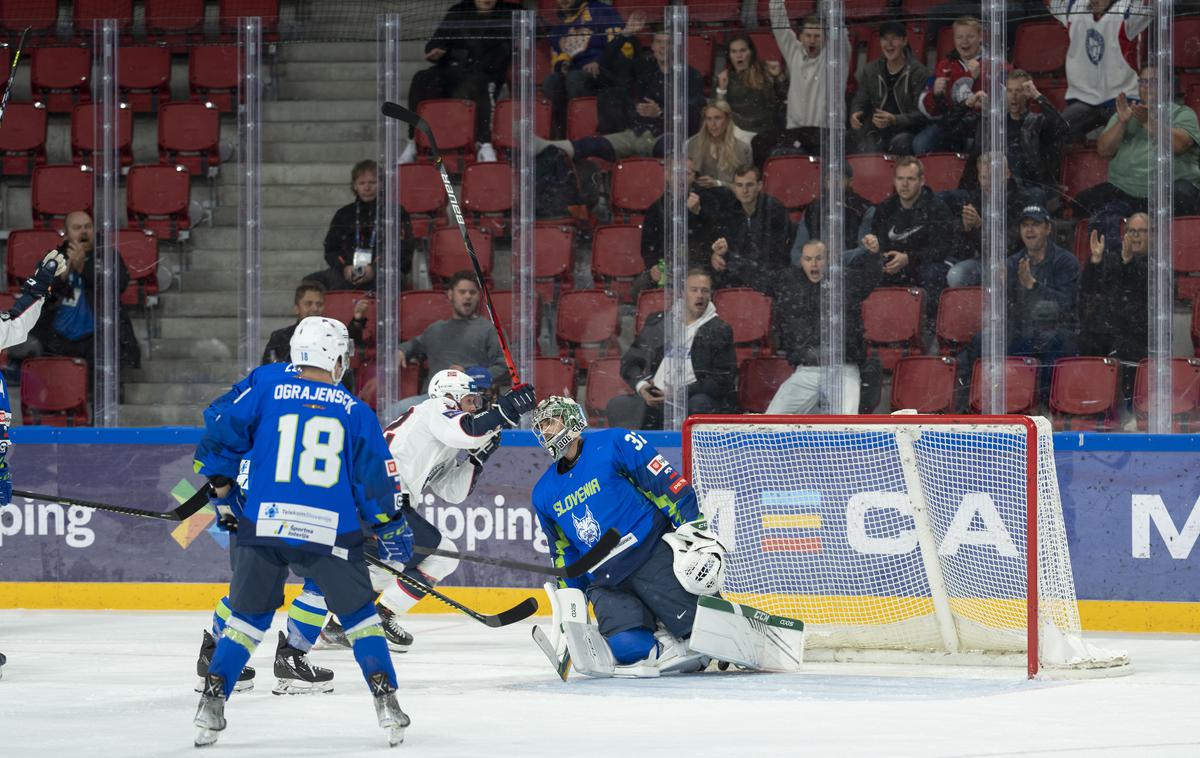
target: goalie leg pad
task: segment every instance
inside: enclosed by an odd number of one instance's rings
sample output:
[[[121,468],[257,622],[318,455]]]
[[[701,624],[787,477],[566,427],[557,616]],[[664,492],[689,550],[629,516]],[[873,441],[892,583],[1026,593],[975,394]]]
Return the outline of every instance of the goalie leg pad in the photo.
[[[736,604],[717,598],[704,596],[698,600],[695,624],[689,644],[691,650],[747,668],[764,671],[786,672],[798,670],[803,660],[804,644],[803,621],[768,614],[748,606]]]

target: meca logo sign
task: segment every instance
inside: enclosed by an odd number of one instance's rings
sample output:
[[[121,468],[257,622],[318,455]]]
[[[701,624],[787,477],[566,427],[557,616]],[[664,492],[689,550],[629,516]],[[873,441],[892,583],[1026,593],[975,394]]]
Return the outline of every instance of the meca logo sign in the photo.
[[[993,547],[1001,556],[1017,558],[1020,554],[990,495],[981,493],[967,493],[962,497],[944,537],[938,547],[938,555],[954,556],[963,545],[987,545]],[[847,538],[852,548],[864,554],[907,554],[918,546],[918,534],[916,528],[904,529],[894,535],[882,537],[869,535],[866,529],[866,513],[872,509],[892,509],[905,516],[914,517],[914,509],[906,493],[888,492],[866,492],[853,495],[847,502]],[[983,528],[970,528],[977,515]]]
[[[1168,552],[1174,560],[1188,560],[1200,534],[1200,498],[1196,501],[1181,530],[1178,530],[1160,495],[1134,494],[1132,498],[1131,517],[1132,557],[1146,559],[1151,558],[1150,535],[1150,527],[1152,523],[1165,544]]]

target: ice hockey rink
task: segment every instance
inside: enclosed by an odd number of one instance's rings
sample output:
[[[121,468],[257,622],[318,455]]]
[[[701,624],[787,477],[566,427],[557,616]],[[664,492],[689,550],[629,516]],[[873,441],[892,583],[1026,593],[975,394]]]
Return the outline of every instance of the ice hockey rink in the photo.
[[[1028,681],[1015,668],[995,671],[811,664],[800,674],[709,673],[652,680],[559,680],[531,641],[529,622],[494,630],[457,615],[413,615],[406,622],[417,640],[411,653],[394,656],[400,683],[400,703],[413,720],[404,744],[393,750],[416,756],[723,756],[758,753],[828,756],[1200,756],[1200,637],[1179,635],[1090,635],[1094,643],[1128,650],[1136,669],[1131,677],[1081,681]],[[5,611],[0,612],[0,649],[9,656],[0,681],[0,756],[194,756],[195,662],[200,634],[210,615],[194,612]],[[312,660],[335,671],[335,692],[322,696],[272,696],[270,671],[275,642],[274,630],[251,660],[259,671],[254,691],[236,694],[225,711],[230,725],[207,754],[234,756],[370,756],[389,750],[351,652],[319,649]]]

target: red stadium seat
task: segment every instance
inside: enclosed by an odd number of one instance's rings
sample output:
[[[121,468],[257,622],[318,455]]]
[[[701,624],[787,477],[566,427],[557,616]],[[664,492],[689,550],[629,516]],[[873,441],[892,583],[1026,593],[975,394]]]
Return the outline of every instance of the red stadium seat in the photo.
[[[159,240],[176,240],[185,237],[190,227],[189,207],[190,199],[190,176],[184,167],[170,164],[135,166],[129,170],[126,186],[126,203],[129,228],[151,230]]]
[[[467,163],[474,162],[475,140],[475,103],[469,100],[447,99],[429,99],[421,102],[416,111],[429,125],[448,171],[455,174],[461,174]],[[419,155],[428,156],[430,152],[424,133],[418,130],[415,136]]]
[[[492,123],[491,143],[497,151],[511,151],[514,145],[514,127],[515,108],[513,99],[506,98],[496,102]],[[548,139],[550,135],[552,112],[550,101],[543,99],[538,99],[535,104],[534,127],[534,135]]]
[[[1190,323],[1190,329],[1194,355],[1200,358],[1200,298],[1193,299],[1191,322]]]
[[[7,288],[13,292],[18,292],[22,281],[31,275],[38,262],[44,257],[47,252],[58,247],[62,241],[62,236],[56,231],[40,229],[12,230],[8,236],[6,259]]]
[[[472,263],[464,245],[459,229],[455,226],[435,229],[432,234],[429,257],[429,272],[435,288],[442,287],[448,279],[460,270],[472,270]],[[469,226],[468,233],[486,281],[490,276],[493,258],[493,248],[492,235],[485,230]]]
[[[1200,418],[1200,358],[1172,358],[1171,362],[1172,382],[1171,414],[1172,418],[1172,432],[1185,433],[1195,431],[1197,422]],[[1138,365],[1135,381],[1133,404],[1139,431],[1147,431],[1150,406],[1149,391],[1149,379],[1150,359],[1143,359]]]
[[[731,326],[735,348],[739,361],[769,352],[772,317],[773,298],[750,288],[731,287],[717,290],[713,296],[713,302],[719,317]]]
[[[954,358],[943,356],[909,356],[898,359],[894,369],[891,390],[891,410],[913,409],[920,413],[944,413],[953,411],[957,364]]]
[[[372,293],[355,290],[330,290],[325,293],[323,315],[341,322],[349,327],[354,315],[356,305],[363,300],[367,300],[366,324],[363,330],[362,340],[365,346],[364,350],[355,352],[352,362],[352,368],[357,371],[365,361],[373,357],[376,338],[375,334],[377,301]]]
[[[1039,365],[1035,359],[1028,357],[1005,357],[1004,362],[1005,392],[1004,406],[1002,412],[1008,414],[1032,414],[1037,401],[1037,385]],[[981,413],[983,405],[983,381],[982,362],[978,360],[974,363],[970,389],[970,407],[972,413]]]
[[[575,364],[573,360],[554,357],[543,357],[535,359],[534,367],[534,382],[536,389],[536,397],[539,402],[552,395],[567,397],[574,400],[577,392],[577,380]]]
[[[950,52],[955,49],[952,24],[945,24],[939,31],[936,43],[936,56],[939,61],[947,58]]]
[[[1173,34],[1173,66],[1178,69],[1200,69],[1200,18],[1194,17],[1177,17],[1172,20]]]
[[[914,60],[924,63],[925,58],[927,25],[919,22],[909,22],[905,25],[907,30],[906,41]],[[870,63],[881,56],[880,37],[878,26],[874,26],[866,37],[866,62]]]
[[[942,5],[945,5],[945,0],[903,0],[902,5],[904,15],[921,18],[929,16]]]
[[[575,358],[581,371],[586,371],[592,361],[618,352],[618,301],[605,293],[592,290],[581,290],[564,294],[558,301],[555,333],[561,356]]]
[[[122,99],[126,101],[135,113],[152,113],[158,110],[159,105],[170,100],[170,79],[171,71],[170,52],[167,48],[154,45],[131,45],[120,48],[118,59],[118,84]]]
[[[400,339],[407,340],[422,334],[429,325],[435,322],[452,318],[454,314],[453,308],[445,292],[440,290],[413,290],[400,293]]]
[[[76,34],[91,35],[95,21],[106,19],[116,19],[118,23],[118,28],[122,36],[129,35],[133,22],[133,5],[132,0],[76,0],[73,4],[73,24]]]
[[[572,140],[581,139],[598,133],[598,122],[597,99],[594,95],[587,97],[576,97],[568,101],[566,116],[566,138]]]
[[[983,291],[981,287],[951,287],[943,290],[940,296],[935,328],[940,354],[944,356],[952,356],[969,344],[982,327]]]
[[[894,161],[882,154],[861,154],[859,155],[849,155],[846,159],[853,173],[852,187],[861,196],[873,204],[877,204],[893,193]]]
[[[622,304],[633,304],[631,286],[633,279],[646,269],[641,256],[641,228],[635,224],[613,224],[597,227],[593,238],[591,266],[596,288],[607,291],[617,296]]]
[[[61,230],[66,214],[80,209],[91,214],[93,206],[93,174],[90,168],[72,165],[60,166],[41,166],[35,169],[32,177],[31,202],[34,228],[49,229]]]
[[[643,220],[647,209],[664,194],[664,170],[661,160],[654,158],[627,158],[617,163],[613,171],[611,189],[612,208],[615,217],[619,212],[622,221],[640,224]]]
[[[1067,194],[1073,197],[1088,188],[1106,181],[1108,176],[1108,159],[1102,157],[1094,150],[1066,152],[1062,161],[1061,176],[1061,183],[1065,185]]]
[[[742,361],[739,372],[738,390],[740,410],[744,413],[765,413],[780,385],[792,375],[794,369],[785,358],[778,356],[761,356]]]
[[[0,29],[18,34],[26,27],[30,27],[33,33],[46,35],[55,33],[58,16],[58,0],[0,0]]]
[[[43,102],[51,113],[70,113],[76,104],[91,101],[89,89],[92,58],[91,50],[83,47],[34,47],[30,55],[30,86],[33,100]]]
[[[959,184],[966,162],[965,156],[954,153],[931,153],[919,157],[924,169],[924,177],[925,183],[933,192],[938,192],[958,189]]]
[[[26,103],[10,102],[0,132],[0,176],[29,176],[37,166],[46,165],[47,116],[46,109],[39,103]]]
[[[437,221],[444,220],[447,197],[439,172],[433,164],[425,162],[398,165],[397,180],[399,184],[399,192],[400,204],[410,215],[414,236],[420,238],[428,237]]]
[[[723,0],[688,0],[687,4],[688,10],[688,22],[696,24],[720,24],[724,25],[740,22],[740,14],[741,10],[740,3]]]
[[[192,176],[214,176],[220,163],[220,114],[216,107],[208,103],[184,103],[170,103],[163,106],[158,117],[158,153],[160,163],[179,164],[185,166]]]
[[[1017,28],[1012,49],[1012,64],[1014,69],[1022,69],[1034,75],[1058,72],[1063,70],[1069,40],[1066,28],[1056,20],[1022,22]]]
[[[1060,113],[1066,108],[1066,98],[1067,84],[1063,81],[1053,80],[1055,81],[1038,81],[1036,84],[1039,90],[1054,106]],[[1036,106],[1036,103],[1030,103],[1031,107]]]
[[[844,0],[844,12],[846,20],[852,20],[884,17],[891,13],[887,0]]]
[[[94,139],[97,134],[96,121],[102,115],[97,112],[98,106],[92,102],[74,106],[71,117],[70,134],[72,162],[83,165],[96,165],[92,155],[98,150]],[[133,115],[129,109],[122,104],[118,111],[117,147],[120,165],[125,169],[133,164],[132,144],[132,129]]]
[[[924,312],[925,294],[923,288],[881,287],[871,292],[862,304],[862,313],[864,333],[868,354],[877,356],[885,370],[891,371],[899,358],[909,355],[921,355],[924,351],[921,336],[921,325]]]
[[[1087,266],[1090,258],[1089,223],[1087,219],[1082,219],[1076,223],[1074,230],[1074,239],[1073,252],[1079,263],[1081,270]]]
[[[637,300],[635,318],[635,334],[641,332],[649,316],[665,310],[665,290],[661,287],[648,287],[640,292]]]
[[[223,112],[234,113],[239,83],[238,61],[239,51],[235,45],[197,45],[190,49],[188,70],[190,99],[194,102],[211,102]]]
[[[785,5],[794,26],[800,19],[817,12],[815,0],[792,0]],[[757,16],[760,24],[769,26],[770,22],[769,11],[769,0],[757,0]]]
[[[144,14],[146,33],[149,41],[162,45],[167,45],[171,53],[186,53],[188,44],[204,40],[205,0],[144,0]]]
[[[787,155],[768,158],[764,165],[763,173],[764,191],[769,195],[780,201],[788,210],[793,222],[799,222],[803,208],[810,204],[820,194],[822,177],[820,160],[811,156]]]
[[[544,303],[556,302],[559,295],[574,289],[572,273],[575,227],[565,224],[550,222],[538,222],[534,228],[534,278],[539,297]]]
[[[513,199],[513,169],[507,162],[487,162],[468,165],[462,175],[461,207],[469,222],[487,230],[497,237],[509,237]]]
[[[1200,239],[1200,216],[1180,216],[1172,219],[1172,265],[1177,278],[1176,297],[1181,300],[1192,301],[1200,291],[1200,247],[1197,243]]]
[[[121,304],[143,308],[147,306],[149,297],[157,295],[159,291],[157,274],[158,262],[158,242],[155,236],[140,230],[118,229],[117,248],[120,256],[130,274],[130,282],[121,296]]]
[[[263,41],[278,40],[279,10],[279,0],[219,0],[218,9],[218,18],[221,37],[232,41],[238,38],[237,20],[241,17],[259,17]]]
[[[759,59],[765,61],[775,61],[781,63],[786,69],[786,62],[773,33],[769,31],[755,31],[747,32],[746,35],[751,41]]]
[[[1105,431],[1110,428],[1115,416],[1119,384],[1120,364],[1116,359],[1109,357],[1085,357],[1060,358],[1053,367],[1050,397],[1050,409],[1054,417],[1055,428],[1059,430],[1076,430]]]
[[[492,305],[505,335],[506,340],[511,341],[516,339],[517,329],[514,325],[516,321],[514,310],[516,303],[513,290],[501,290],[493,291],[489,290]],[[540,323],[540,306],[537,302],[537,297],[535,292],[535,301],[532,316],[534,334],[538,334]],[[481,318],[488,318],[485,305],[481,301],[479,313]],[[535,339],[535,351],[537,347]]]
[[[607,427],[606,410],[607,404],[612,398],[623,395],[633,395],[633,391],[620,375],[620,357],[594,359],[588,371],[584,403],[588,418],[589,427]]]
[[[687,41],[687,63],[700,74],[702,80],[707,83],[711,80],[714,64],[715,44],[711,36],[706,34],[689,34]],[[720,0],[721,6],[726,9],[733,8],[735,13],[739,12],[735,5],[724,0]],[[697,19],[691,13],[695,0],[689,0],[689,21],[695,23]]]
[[[87,402],[89,368],[87,362],[80,358],[56,356],[28,358],[21,363],[21,406],[23,425],[74,426],[88,426],[91,422]]]

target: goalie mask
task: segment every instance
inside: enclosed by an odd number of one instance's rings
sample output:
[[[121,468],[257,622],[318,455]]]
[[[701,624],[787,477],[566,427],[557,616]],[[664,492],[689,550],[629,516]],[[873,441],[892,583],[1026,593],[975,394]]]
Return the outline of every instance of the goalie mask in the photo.
[[[681,525],[675,532],[665,534],[662,539],[673,549],[673,570],[682,587],[694,595],[715,595],[720,591],[723,581],[726,547],[719,537],[709,529],[705,520],[701,519]]]
[[[464,399],[474,395],[476,403],[471,412],[483,408],[483,396],[473,377],[465,372],[452,369],[448,369],[439,372],[432,377],[429,383],[428,392],[429,397],[439,399],[448,398],[461,408]]]
[[[299,367],[310,366],[328,371],[332,376],[335,384],[340,382],[343,375],[349,367],[353,349],[345,324],[333,319],[317,316],[311,316],[303,319],[297,326],[290,340],[290,356],[292,364]]]
[[[535,408],[532,419],[532,425],[535,436],[541,446],[545,448],[555,460],[560,459],[573,441],[582,434],[587,425],[586,416],[581,406],[572,399],[560,396],[551,396],[542,400]],[[542,428],[543,422],[556,418],[563,425],[548,438]]]

